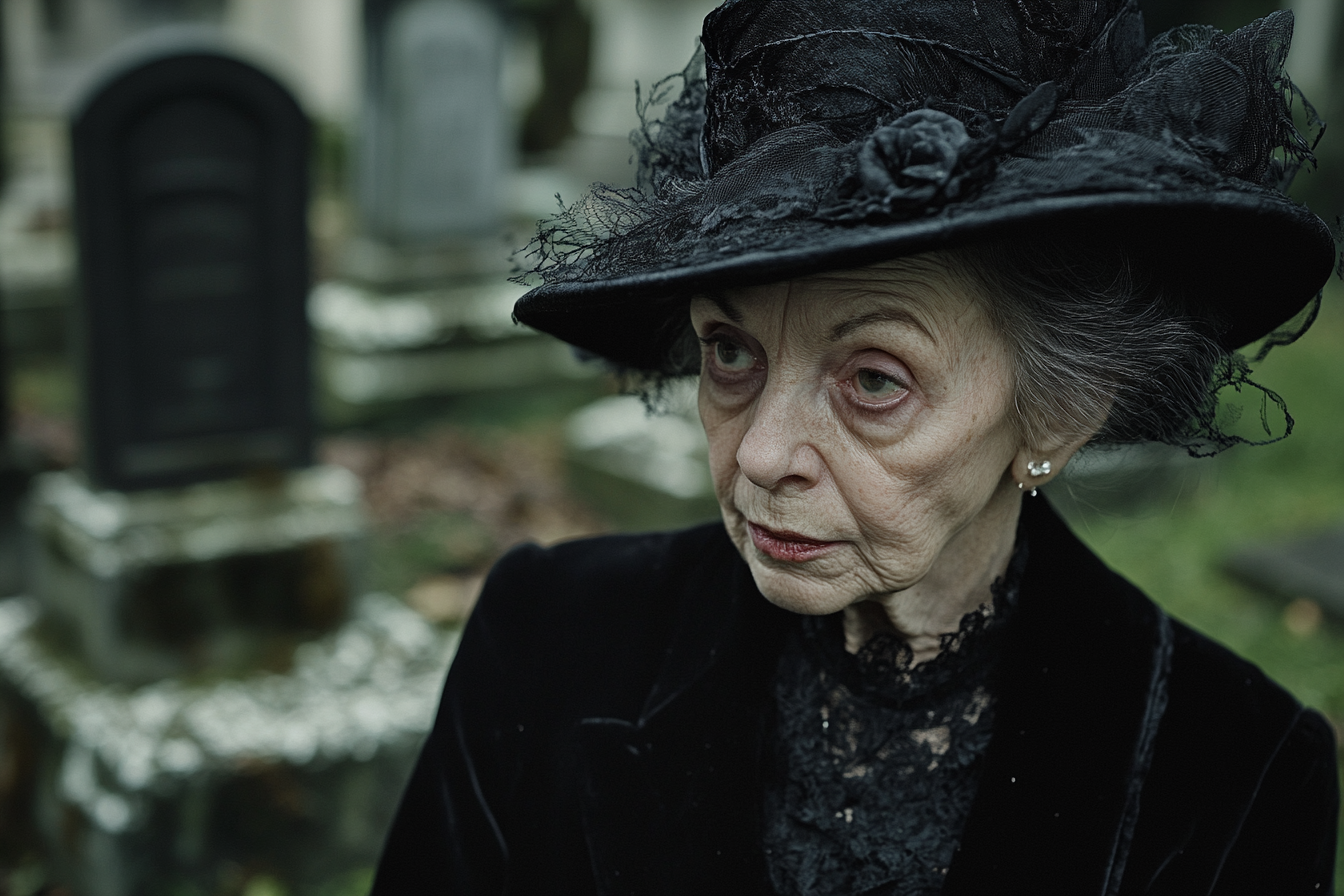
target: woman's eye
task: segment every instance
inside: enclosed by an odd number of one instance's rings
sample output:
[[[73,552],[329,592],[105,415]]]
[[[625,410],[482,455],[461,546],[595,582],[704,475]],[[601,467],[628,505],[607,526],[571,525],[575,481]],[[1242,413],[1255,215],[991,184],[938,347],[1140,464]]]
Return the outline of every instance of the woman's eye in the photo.
[[[888,376],[875,370],[862,369],[854,377],[855,388],[862,398],[879,400],[893,397],[906,388],[903,384]]]
[[[745,371],[750,369],[754,366],[756,359],[739,344],[723,339],[713,341],[713,349],[716,363],[722,368],[731,371]]]

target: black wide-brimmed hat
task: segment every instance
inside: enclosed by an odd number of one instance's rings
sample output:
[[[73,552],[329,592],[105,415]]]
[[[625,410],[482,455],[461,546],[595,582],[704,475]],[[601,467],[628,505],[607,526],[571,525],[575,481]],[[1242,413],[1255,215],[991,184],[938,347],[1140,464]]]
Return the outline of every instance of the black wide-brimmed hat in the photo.
[[[640,155],[636,189],[599,188],[543,225],[532,246],[538,285],[516,303],[515,319],[629,368],[659,370],[669,344],[684,328],[684,298],[697,291],[770,282],[1045,228],[1122,244],[1216,324],[1220,344],[1239,348],[1281,326],[1316,296],[1335,265],[1335,243],[1325,222],[1282,192],[1314,148],[1292,123],[1295,90],[1283,70],[1294,19],[1280,12],[1229,34],[1202,25],[1179,28],[1147,43],[1135,0],[731,0],[706,17],[700,54],[680,77],[680,92],[659,119],[634,134]]]

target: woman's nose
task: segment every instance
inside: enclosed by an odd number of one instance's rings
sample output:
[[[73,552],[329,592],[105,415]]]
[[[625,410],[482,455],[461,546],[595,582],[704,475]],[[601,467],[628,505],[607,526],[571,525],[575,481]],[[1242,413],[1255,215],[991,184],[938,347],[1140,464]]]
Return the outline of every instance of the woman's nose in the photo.
[[[819,481],[823,465],[822,457],[809,437],[811,427],[807,425],[811,414],[801,390],[767,387],[756,403],[747,429],[738,447],[736,458],[740,471],[756,486],[771,491],[782,488],[807,488]]]

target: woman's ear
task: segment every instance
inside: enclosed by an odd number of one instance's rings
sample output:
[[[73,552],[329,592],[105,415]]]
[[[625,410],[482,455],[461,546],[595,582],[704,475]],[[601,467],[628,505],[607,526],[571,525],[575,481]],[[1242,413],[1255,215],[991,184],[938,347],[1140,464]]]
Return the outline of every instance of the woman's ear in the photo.
[[[1044,485],[1060,474],[1077,451],[1090,440],[1092,434],[1088,433],[1046,449],[1021,447],[1014,458],[1010,467],[1010,472],[1015,482],[1025,489],[1030,490]]]
[[[1015,482],[1022,488],[1029,490],[1042,486],[1061,474],[1072,457],[1102,429],[1110,414],[1113,400],[1106,400],[1097,418],[1085,421],[1076,419],[1062,431],[1057,430],[1042,439],[1025,440],[1011,463],[1009,472]],[[1034,448],[1029,445],[1028,441],[1038,442]]]

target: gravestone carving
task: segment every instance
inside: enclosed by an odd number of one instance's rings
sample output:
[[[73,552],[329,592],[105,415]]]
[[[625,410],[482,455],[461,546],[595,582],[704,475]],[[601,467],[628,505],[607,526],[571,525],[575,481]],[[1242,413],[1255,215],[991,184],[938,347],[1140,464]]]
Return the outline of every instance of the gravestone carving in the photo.
[[[416,244],[491,233],[501,222],[503,185],[510,154],[499,84],[503,42],[503,24],[493,9],[474,0],[366,0],[365,19],[368,48],[359,196],[363,222],[373,238],[396,244]]]
[[[309,281],[306,229],[308,123],[289,93],[269,76],[237,59],[204,51],[153,60],[107,80],[80,108],[73,123],[72,144],[80,273],[86,469],[95,486],[128,490],[220,479],[253,470],[303,466],[311,460],[308,335],[304,308]]]

